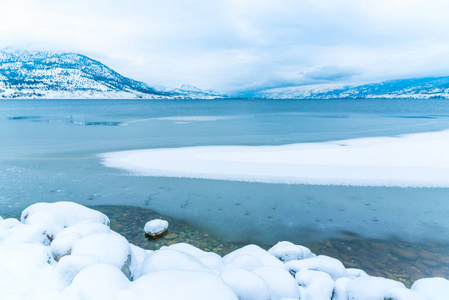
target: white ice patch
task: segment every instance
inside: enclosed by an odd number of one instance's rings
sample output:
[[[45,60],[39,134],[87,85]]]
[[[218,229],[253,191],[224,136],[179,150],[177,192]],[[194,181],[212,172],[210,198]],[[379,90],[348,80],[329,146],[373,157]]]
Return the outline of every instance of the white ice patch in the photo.
[[[116,152],[101,154],[103,164],[108,167],[123,169],[139,176],[151,176],[197,178],[256,182],[302,184],[375,186],[449,187],[449,131],[405,135],[398,137],[364,138],[329,142],[296,144],[279,146],[210,146],[158,149]]]

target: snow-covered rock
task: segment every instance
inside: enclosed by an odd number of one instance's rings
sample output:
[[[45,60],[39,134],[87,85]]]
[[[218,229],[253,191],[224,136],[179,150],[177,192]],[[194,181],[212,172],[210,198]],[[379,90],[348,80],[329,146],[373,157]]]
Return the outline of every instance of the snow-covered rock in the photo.
[[[71,232],[73,233],[66,234],[60,237],[55,238],[52,242],[50,246],[51,252],[55,260],[58,261],[64,256],[69,255],[71,254],[74,243],[78,240],[82,238],[81,234],[80,234],[76,232]]]
[[[261,277],[267,286],[270,292],[270,300],[279,300],[282,298],[293,298],[298,299],[300,295],[299,292],[299,287],[297,283],[293,277],[284,269],[276,267],[260,267],[252,272],[260,277]]]
[[[6,244],[12,244],[29,243],[49,245],[52,238],[48,231],[47,227],[43,224],[38,224],[34,226],[15,226],[18,224],[15,222],[10,222],[10,225],[13,225],[15,227],[9,229],[9,234],[4,238],[3,243]]]
[[[387,291],[384,296],[385,300],[431,300],[415,291],[408,289],[400,287],[397,288],[392,288],[388,290]],[[446,297],[447,299],[447,295],[446,293]]]
[[[343,264],[339,260],[323,255],[319,255],[319,256],[301,260],[294,260],[286,262],[285,265],[291,274],[293,275],[303,269],[319,271],[324,272],[330,275],[334,281],[338,279],[338,278],[347,276],[347,272]]]
[[[333,280],[329,274],[323,272],[303,269],[296,273],[295,278],[299,285],[300,295],[300,299],[308,300],[327,300],[331,299],[334,290],[335,284]]]
[[[193,300],[299,300],[444,300],[449,294],[449,281],[442,278],[420,279],[409,290],[400,282],[382,278],[368,276],[362,269],[345,269],[340,261],[324,256],[297,259],[311,254],[302,247],[286,242],[279,243],[271,249],[272,254],[255,245],[249,245],[234,251],[222,258],[214,253],[207,252],[185,243],[176,244],[153,251],[143,249],[131,244],[122,236],[110,230],[106,216],[78,205],[54,203],[43,208],[39,205],[24,210],[24,223],[12,219],[0,220],[0,299],[100,300],[104,299],[131,300],[151,299],[156,300],[176,299]],[[54,238],[41,238],[49,227],[55,234]]]
[[[352,268],[346,268],[346,272],[348,277],[354,279],[354,278],[368,276],[368,274],[364,271],[360,269]]]
[[[240,268],[245,269],[249,271],[251,271],[258,268],[263,266],[263,265],[262,261],[258,258],[252,255],[246,254],[240,254],[242,255],[237,255],[226,259],[226,264],[223,268]]]
[[[33,244],[22,243],[15,245],[6,245],[0,244],[0,299],[33,299],[38,295],[46,294],[52,291],[59,290],[63,287],[59,283],[53,264],[52,257],[48,247],[43,245]]]
[[[161,236],[163,234],[168,230],[169,224],[166,220],[156,219],[149,221],[145,224],[144,229],[145,233],[153,237]]]
[[[71,284],[75,276],[82,270],[89,266],[101,263],[100,259],[95,255],[90,254],[86,255],[67,255],[61,258],[58,262],[56,266],[56,271],[59,277],[63,284],[67,286]]]
[[[439,300],[448,299],[449,295],[449,281],[446,279],[437,277],[435,278],[427,278],[418,280],[412,285],[411,289],[419,293],[430,300]]]
[[[397,288],[405,288],[404,284],[400,282],[388,279],[377,277],[368,276],[366,277],[362,277],[356,278],[349,282],[346,288],[348,299],[375,300],[383,300],[388,293],[390,289]]]
[[[209,270],[203,263],[193,256],[189,254],[174,250],[166,249],[162,249],[164,250],[155,251],[147,255],[142,265],[142,268],[140,274],[142,275],[150,273],[157,272],[172,270],[184,270],[188,271],[195,270]]]
[[[352,281],[352,279],[347,277],[339,277],[335,282],[335,286],[333,294],[332,300],[348,300],[347,288],[348,284]]]
[[[169,270],[170,271],[153,272],[145,274],[132,283],[132,288],[137,291],[138,298],[133,299],[142,299],[163,300],[172,299],[195,300],[237,300],[238,298],[229,286],[217,275],[212,272],[204,270],[189,271]]]
[[[72,284],[63,292],[63,299],[82,299],[86,300],[119,299],[126,299],[119,295],[130,286],[130,282],[122,272],[120,269],[115,266],[108,264],[100,264],[102,263],[89,266],[78,273],[73,280]]]
[[[269,253],[284,262],[292,260],[300,260],[317,256],[311,252],[307,247],[296,245],[290,242],[286,241],[282,241],[277,243],[277,244],[268,250]]]
[[[56,236],[51,243],[51,249],[53,256],[55,260],[59,260],[62,256],[70,254],[72,250],[73,244],[78,240],[82,238],[93,234],[97,234],[104,233],[106,234],[111,232],[110,228],[103,224],[99,223],[95,223],[87,220],[79,222],[60,231]]]
[[[73,245],[71,253],[73,255],[95,255],[103,263],[118,267],[130,280],[133,276],[131,273],[130,266],[132,262],[132,254],[130,246],[127,240],[123,237],[117,234],[112,234],[102,233],[100,234],[93,234],[78,240]]]
[[[223,268],[224,264],[221,257],[217,254],[212,252],[208,252],[204,251],[186,243],[177,243],[179,244],[174,244],[167,247],[163,247],[160,249],[167,249],[174,250],[189,254],[196,258],[208,268],[212,270],[217,273],[221,272],[222,268]]]
[[[249,255],[254,257],[260,260],[260,261],[264,267],[276,267],[280,268],[285,269],[285,268],[282,262],[270,254],[265,250],[256,245],[250,245],[243,247],[232,252],[223,257],[223,260],[225,264],[231,263],[237,256],[244,255]]]
[[[270,300],[270,292],[267,286],[264,281],[260,277],[253,273],[244,269],[233,268],[231,269],[227,269],[220,273],[220,276],[223,281],[230,286],[238,298],[240,300]]]
[[[99,212],[76,203],[70,202],[58,202],[54,203],[37,203],[30,206],[23,211],[21,217],[21,222],[24,224],[31,225],[44,224],[48,235],[53,238],[58,233],[65,228],[80,222],[83,221],[89,221],[102,224],[109,226],[110,222],[109,218],[105,215]]]

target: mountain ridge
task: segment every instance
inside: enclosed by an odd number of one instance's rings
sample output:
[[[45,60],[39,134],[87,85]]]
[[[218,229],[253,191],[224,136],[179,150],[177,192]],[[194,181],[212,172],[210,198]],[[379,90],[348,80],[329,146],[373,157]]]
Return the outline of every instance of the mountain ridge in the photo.
[[[19,50],[8,48],[0,50],[0,98],[47,99],[205,99],[228,98],[230,97],[213,91],[205,91],[186,83],[179,88],[152,86],[145,83],[123,76],[109,67],[96,60],[82,54]],[[357,84],[319,84],[267,89],[256,92],[248,98],[279,99],[374,99],[378,98],[449,99],[449,76],[389,80],[377,83]]]
[[[80,98],[87,99],[102,98],[107,99],[111,98],[120,99],[167,99],[192,98],[211,99],[225,96],[212,92],[206,92],[192,86],[192,90],[177,89],[165,91],[151,86],[147,84],[124,76],[98,61],[81,54],[73,53],[61,53],[38,51],[15,50],[7,48],[0,51],[0,98],[23,98],[27,99],[50,98]]]
[[[256,97],[274,99],[372,99],[385,98],[396,99],[401,98],[424,99],[434,99],[438,98],[445,99],[449,99],[449,76],[444,76],[440,77],[432,77],[414,78],[390,80],[377,83],[371,83],[356,85],[330,84],[307,85],[294,87],[294,86],[289,87],[265,90],[258,92]]]

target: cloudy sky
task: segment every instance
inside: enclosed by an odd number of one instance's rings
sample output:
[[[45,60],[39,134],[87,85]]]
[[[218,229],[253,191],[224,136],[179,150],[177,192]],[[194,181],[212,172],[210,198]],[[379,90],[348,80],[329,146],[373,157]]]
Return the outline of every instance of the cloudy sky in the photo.
[[[267,88],[320,83],[361,83],[408,77],[449,75],[449,1],[444,0],[248,0],[55,0],[0,0],[0,48],[9,46],[34,50],[78,52],[99,60],[124,75],[154,85],[177,86],[187,83],[206,89],[213,89],[228,93],[245,93]]]

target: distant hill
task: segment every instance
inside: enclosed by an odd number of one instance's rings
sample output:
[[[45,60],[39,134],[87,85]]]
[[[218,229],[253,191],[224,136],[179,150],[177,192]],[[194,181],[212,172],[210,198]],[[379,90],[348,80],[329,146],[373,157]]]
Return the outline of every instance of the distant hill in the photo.
[[[110,68],[99,62],[83,55],[72,53],[60,53],[16,50],[8,48],[0,51],[0,98],[34,98],[57,99],[93,98],[98,99],[136,99],[141,98],[152,99],[201,98],[207,99],[220,98],[225,96],[214,92],[204,91],[189,85],[185,85],[179,89],[163,89],[151,87],[145,83],[122,76]]]
[[[315,85],[297,86],[265,90],[257,93],[256,97],[276,99],[362,99],[385,98],[404,98],[427,99],[432,99],[436,98],[449,99],[449,76],[445,77],[439,77],[417,78],[385,81],[380,83],[375,83],[359,85],[347,85],[327,84]]]

